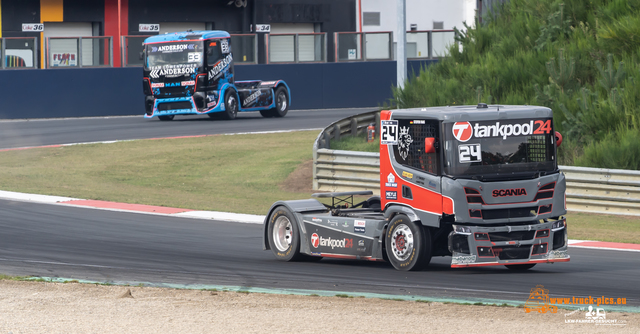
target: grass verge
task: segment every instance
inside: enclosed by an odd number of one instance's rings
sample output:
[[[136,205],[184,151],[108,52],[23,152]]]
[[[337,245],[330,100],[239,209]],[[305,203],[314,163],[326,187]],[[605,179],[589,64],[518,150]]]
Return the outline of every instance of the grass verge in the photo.
[[[106,144],[94,144],[0,152],[0,189],[10,191],[82,198],[203,210],[225,211],[254,214],[264,214],[275,200],[309,198],[310,192],[292,192],[278,187],[301,162],[312,158],[311,148],[318,131],[305,131],[275,134],[227,135],[181,139],[144,140]]]
[[[272,203],[278,200],[305,199],[310,197],[311,191],[292,191],[282,186],[284,181],[302,162],[311,159],[311,148],[318,131],[304,131],[287,133],[220,136],[180,139],[144,140],[106,144],[96,144],[0,152],[0,189],[10,191],[182,208],[256,214],[265,214]],[[567,215],[570,238],[577,239],[632,243],[640,243],[640,217],[605,215],[572,212]],[[353,139],[366,144],[366,139]]]

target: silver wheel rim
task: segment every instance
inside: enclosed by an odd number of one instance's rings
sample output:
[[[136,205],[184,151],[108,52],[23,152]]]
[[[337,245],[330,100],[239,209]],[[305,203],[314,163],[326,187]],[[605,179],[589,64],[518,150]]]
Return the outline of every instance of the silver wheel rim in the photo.
[[[399,224],[393,231],[391,237],[391,244],[393,256],[400,261],[406,261],[410,256],[413,250],[414,246],[414,239],[413,234],[411,230],[408,225],[403,224]]]
[[[232,95],[230,95],[227,101],[227,103],[229,107],[230,114],[235,115],[237,111],[236,110],[236,100],[234,96]]]
[[[285,111],[286,109],[287,104],[286,97],[284,93],[280,93],[278,96],[278,103],[280,106],[280,111]]]
[[[283,252],[289,249],[292,241],[293,234],[291,221],[285,216],[281,216],[276,219],[274,225],[272,235],[274,244],[278,251]]]

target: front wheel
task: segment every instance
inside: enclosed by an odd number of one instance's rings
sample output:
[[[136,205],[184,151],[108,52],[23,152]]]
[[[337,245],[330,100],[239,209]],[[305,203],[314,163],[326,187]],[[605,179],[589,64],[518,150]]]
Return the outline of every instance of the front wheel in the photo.
[[[164,121],[170,121],[174,119],[175,115],[166,115],[164,116],[158,116],[159,120]]]
[[[275,108],[270,110],[273,117],[283,117],[287,114],[289,107],[289,97],[288,92],[286,88],[281,86],[276,89],[274,96],[276,104]]]
[[[228,89],[225,95],[225,112],[223,112],[223,115],[225,119],[232,120],[236,118],[238,111],[238,102],[237,97],[235,93],[232,89]]]
[[[283,206],[278,206],[269,217],[267,235],[270,248],[278,260],[287,261],[297,260],[300,256],[300,238],[296,221],[294,216],[288,209]]]
[[[391,221],[386,231],[385,244],[387,256],[389,261],[397,270],[408,271],[415,271],[423,269],[430,261],[431,257],[431,238],[429,230],[413,222],[406,216],[401,214],[394,217]]]

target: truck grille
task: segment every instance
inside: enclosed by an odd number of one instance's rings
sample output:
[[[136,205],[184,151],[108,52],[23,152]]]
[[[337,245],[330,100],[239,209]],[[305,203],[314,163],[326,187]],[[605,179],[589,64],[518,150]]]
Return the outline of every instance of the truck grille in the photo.
[[[500,248],[494,247],[493,250],[500,260],[523,259],[528,259],[530,255],[531,249],[531,245],[526,246],[510,247],[506,247]]]
[[[516,231],[512,232],[490,232],[489,235],[490,240],[494,242],[501,241],[524,240],[529,240],[533,239],[536,231]]]
[[[482,210],[482,215],[483,219],[487,220],[500,219],[513,218],[517,218],[532,217],[537,215],[538,207],[534,206],[529,207],[506,209],[502,209]]]
[[[176,102],[171,102],[159,103],[157,107],[159,111],[175,110],[182,109],[192,109],[192,105],[191,102],[187,101],[178,101]]]

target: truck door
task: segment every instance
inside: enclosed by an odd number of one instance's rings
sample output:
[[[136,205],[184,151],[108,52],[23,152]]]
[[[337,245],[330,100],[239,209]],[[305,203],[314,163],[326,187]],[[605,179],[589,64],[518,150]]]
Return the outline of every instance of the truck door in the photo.
[[[225,83],[234,84],[234,75],[233,60],[231,50],[230,38],[225,38],[221,39],[206,40],[206,45],[207,81],[207,86],[212,90],[219,91]]]

